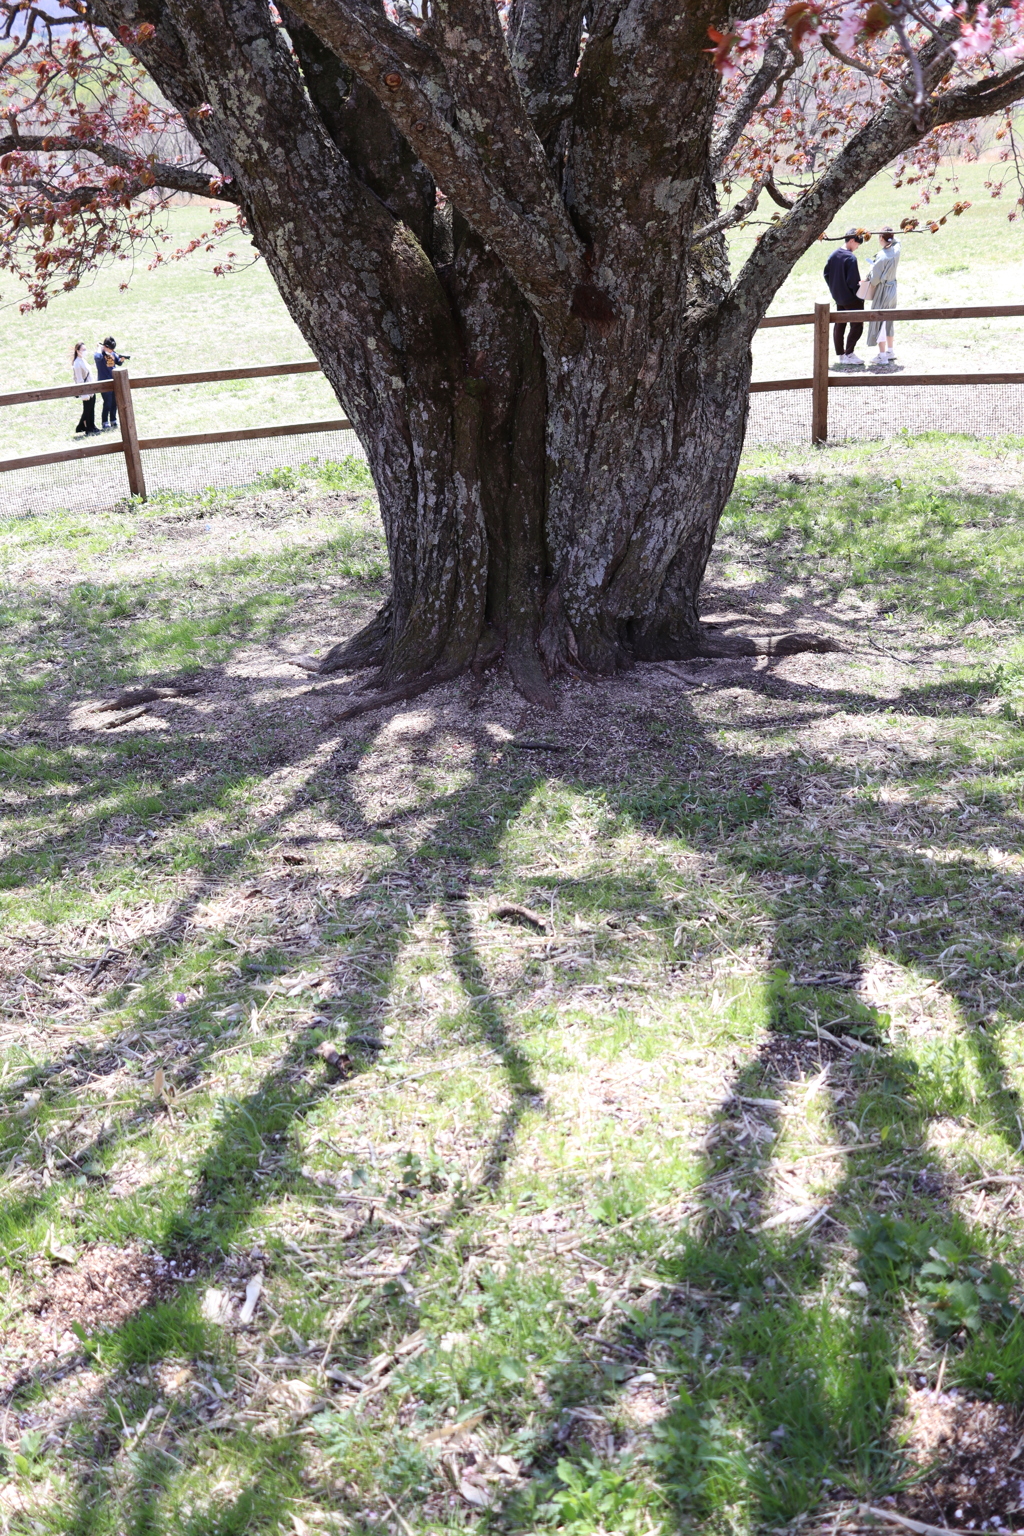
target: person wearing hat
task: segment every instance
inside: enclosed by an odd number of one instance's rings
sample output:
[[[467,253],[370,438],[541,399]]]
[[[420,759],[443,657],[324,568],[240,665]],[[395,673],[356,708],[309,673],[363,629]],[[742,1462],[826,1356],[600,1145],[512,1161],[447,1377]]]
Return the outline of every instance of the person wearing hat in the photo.
[[[96,366],[96,375],[98,380],[108,380],[113,378],[113,369],[128,359],[128,354],[118,354],[116,350],[116,341],[112,336],[108,336],[94,354]],[[117,406],[113,389],[102,391],[102,431],[117,429]]]
[[[863,242],[863,237],[857,229],[849,229],[844,238],[844,244],[830,255],[824,269],[824,277],[837,310],[863,310],[865,301],[857,295],[861,278],[856,254]],[[850,321],[847,336],[847,323],[836,323],[833,329],[833,338],[837,358],[834,368],[863,368],[864,364],[854,351],[864,329],[863,324]]]
[[[871,286],[871,304],[872,312],[897,308],[897,286],[896,275],[902,250],[891,226],[886,226],[879,233],[880,248],[870,265],[868,275]],[[872,371],[891,371],[898,368],[894,350],[894,321],[872,319],[868,329],[868,345],[878,345],[878,356],[870,365]]]

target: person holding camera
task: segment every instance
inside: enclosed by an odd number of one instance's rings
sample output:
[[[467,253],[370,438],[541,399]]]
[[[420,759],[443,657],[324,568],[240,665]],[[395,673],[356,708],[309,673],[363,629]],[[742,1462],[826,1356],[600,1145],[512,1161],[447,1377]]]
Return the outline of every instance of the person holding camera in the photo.
[[[130,354],[119,354],[116,350],[116,340],[108,336],[94,354],[98,380],[109,380],[113,378],[113,369],[129,359]],[[101,424],[104,431],[117,428],[117,405],[113,388],[102,392],[103,402]]]
[[[857,292],[861,281],[857,254],[865,239],[857,228],[847,230],[842,247],[833,252],[826,263],[823,274],[837,311],[864,310],[864,300]],[[855,350],[863,332],[864,324],[855,322],[849,324],[848,340],[846,323],[836,322],[833,331],[836,358],[835,369],[859,369],[865,367]]]

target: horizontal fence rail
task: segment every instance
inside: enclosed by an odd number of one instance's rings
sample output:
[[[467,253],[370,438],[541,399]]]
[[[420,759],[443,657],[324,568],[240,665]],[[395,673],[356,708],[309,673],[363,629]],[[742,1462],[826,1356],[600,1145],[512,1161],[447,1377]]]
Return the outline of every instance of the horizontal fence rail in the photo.
[[[152,438],[138,438],[137,444],[140,451],[252,441],[296,435],[305,435],[331,431],[353,430],[351,422],[344,418],[261,428],[243,429]],[[115,441],[0,461],[0,472],[61,463],[124,452],[124,442]]]
[[[1024,304],[962,306],[939,308],[914,308],[834,310],[826,303],[817,303],[811,313],[765,318],[758,329],[769,329],[782,326],[809,325],[813,326],[813,372],[810,378],[758,381],[750,384],[750,394],[810,389],[811,393],[811,441],[818,446],[828,441],[829,391],[839,388],[920,387],[1024,384],[1024,372],[917,374],[831,376],[829,372],[829,330],[834,323],[863,323],[884,317],[885,321],[942,321],[1024,317]]]
[[[290,436],[354,430],[350,420],[343,418],[265,427],[140,438],[136,428],[132,398],[137,390],[179,387],[237,380],[282,377],[323,372],[318,361],[310,360],[129,378],[127,367],[116,367],[113,379],[27,389],[0,394],[0,408],[91,395],[113,390],[118,403],[121,437],[117,440],[0,460],[0,473],[123,454],[131,494],[145,500],[146,492],[141,454],[166,449],[247,442]],[[751,382],[750,394],[811,390],[812,441],[818,445],[828,438],[828,394],[834,389],[1024,384],[1024,372],[831,376],[828,369],[828,331],[834,323],[864,322],[881,316],[894,321],[944,321],[1024,317],[1024,304],[838,311],[821,302],[805,313],[765,317],[758,330],[807,325],[813,327],[813,370],[810,376]]]
[[[828,377],[828,389],[855,388],[878,388],[908,386],[933,386],[954,385],[961,386],[1024,383],[1024,373],[1014,373],[966,374],[907,374],[889,376],[867,375],[861,374],[848,377]],[[813,377],[750,382],[749,388],[750,394],[810,389],[814,384]]]
[[[880,313],[894,320],[947,320],[1024,317],[1024,305],[1002,305],[935,308],[902,308],[877,311],[866,308],[846,311],[830,311],[829,323],[857,322]],[[815,311],[794,315],[767,317],[759,323],[758,330],[789,326],[815,324],[817,310],[821,308],[829,309],[828,305],[815,305]]]
[[[258,441],[289,436],[353,430],[353,425],[346,417],[300,423],[156,437],[139,437],[136,427],[132,397],[140,389],[165,388],[246,379],[269,378],[323,372],[317,361],[303,361],[130,378],[126,366],[115,367],[113,379],[18,391],[0,395],[0,407],[90,395],[113,389],[118,403],[121,435],[119,440],[0,460],[0,473],[91,459],[123,453],[131,495],[146,499],[146,488],[141,456],[143,452],[186,447]]]
[[[321,365],[313,361],[267,365],[261,365],[164,375],[142,376],[130,380],[131,390],[170,387],[192,384],[322,372]],[[0,395],[0,407],[86,395],[114,389],[114,380],[110,379],[35,389]]]

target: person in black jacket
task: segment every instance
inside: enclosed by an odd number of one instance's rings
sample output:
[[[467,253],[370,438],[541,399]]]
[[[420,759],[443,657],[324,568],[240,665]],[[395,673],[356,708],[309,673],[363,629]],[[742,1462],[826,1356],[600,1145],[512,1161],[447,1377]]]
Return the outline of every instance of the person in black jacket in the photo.
[[[119,354],[116,350],[116,340],[109,335],[93,355],[96,365],[96,376],[98,380],[109,380],[113,378],[113,369],[128,360],[129,354]],[[113,389],[102,392],[102,431],[117,429],[117,405]]]
[[[824,276],[837,310],[863,310],[864,300],[858,297],[857,291],[861,278],[856,254],[863,242],[863,237],[855,228],[847,231],[843,245],[831,254],[824,268]],[[855,348],[863,333],[863,324],[850,322],[848,332],[846,323],[835,323],[833,332],[838,368],[856,368],[865,366],[856,355]]]

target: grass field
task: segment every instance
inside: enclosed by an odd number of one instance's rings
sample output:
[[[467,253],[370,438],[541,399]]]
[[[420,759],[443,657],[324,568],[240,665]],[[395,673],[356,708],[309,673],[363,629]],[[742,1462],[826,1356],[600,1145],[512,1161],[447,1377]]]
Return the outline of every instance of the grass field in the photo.
[[[608,684],[563,683],[556,715],[537,714],[496,679],[474,706],[460,685],[346,725],[332,720],[349,685],[300,677],[286,659],[351,631],[379,602],[387,565],[366,472],[354,462],[232,493],[3,525],[2,986],[0,997],[1,1532],[82,1536],[241,1536],[242,1532],[744,1533],[876,1531],[860,1503],[964,1530],[1024,1528],[1022,1257],[1022,930],[1024,441],[895,443],[881,475],[873,447],[746,459],[708,581],[708,612],[832,633],[841,653],[639,670]],[[144,713],[94,707],[138,684],[166,686]]]
[[[57,297],[43,313],[18,314],[17,294],[9,284],[0,293],[0,337],[11,376],[35,386],[69,381],[72,345],[83,338],[91,348],[111,331],[131,358],[131,371],[143,374],[305,359],[310,355],[261,261],[224,280],[211,275],[222,250],[148,271],[143,257],[131,272],[117,264],[72,294]],[[972,201],[971,209],[936,235],[906,238],[900,276],[901,298],[912,304],[1012,303],[1024,301],[1024,224],[1006,222],[1012,195],[994,201],[985,186],[1001,167],[984,163],[957,168],[957,194],[949,181],[932,207],[942,213],[959,197]],[[310,420],[337,415],[337,403],[323,380],[316,376],[143,393],[136,400],[141,431],[154,434]],[[901,333],[901,351],[922,370],[1017,368],[1024,338],[1024,322],[983,322],[970,334],[955,324],[918,325]],[[71,440],[78,412],[73,401],[7,409],[4,422],[9,454],[28,453]],[[893,189],[891,176],[883,174],[832,221],[835,232],[851,223],[874,227],[912,214],[915,188]],[[755,341],[755,377],[804,376],[810,369],[811,341],[809,328],[765,332]],[[827,295],[820,273],[830,247],[817,245],[800,262],[771,307],[773,313],[802,312]],[[169,251],[197,235],[211,223],[207,204],[194,204],[171,211]],[[733,235],[735,261],[741,261],[757,231],[753,224]],[[245,237],[228,245],[245,253]]]

